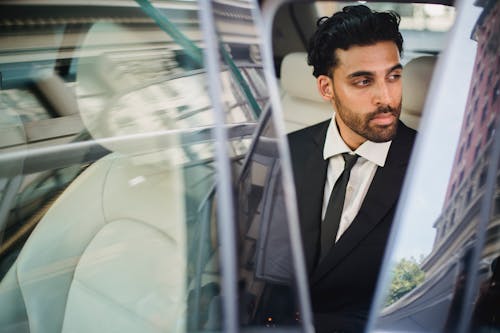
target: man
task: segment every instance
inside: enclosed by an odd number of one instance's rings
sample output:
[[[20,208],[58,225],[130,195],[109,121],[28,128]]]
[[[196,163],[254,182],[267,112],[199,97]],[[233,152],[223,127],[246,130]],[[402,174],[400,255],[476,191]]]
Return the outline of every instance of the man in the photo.
[[[330,102],[334,111],[332,119],[290,134],[289,138],[306,262],[309,275],[310,291],[317,332],[362,332],[366,324],[384,251],[416,132],[399,122],[402,96],[402,67],[400,62],[403,40],[398,28],[400,17],[394,12],[373,12],[367,6],[347,6],[331,17],[319,19],[317,30],[309,43],[308,62],[313,66],[319,92],[324,99]]]

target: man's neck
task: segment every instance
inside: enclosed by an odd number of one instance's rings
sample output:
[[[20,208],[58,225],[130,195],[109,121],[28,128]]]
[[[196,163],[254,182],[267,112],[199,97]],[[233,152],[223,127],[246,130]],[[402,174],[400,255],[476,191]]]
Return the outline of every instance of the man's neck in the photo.
[[[335,116],[335,122],[340,135],[345,144],[353,151],[354,151],[365,142],[367,141],[367,139],[362,137],[361,136],[354,132],[348,127],[343,122],[337,114]]]

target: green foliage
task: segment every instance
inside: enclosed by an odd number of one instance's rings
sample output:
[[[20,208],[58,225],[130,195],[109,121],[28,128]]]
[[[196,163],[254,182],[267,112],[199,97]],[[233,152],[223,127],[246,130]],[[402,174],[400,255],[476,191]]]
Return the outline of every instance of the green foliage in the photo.
[[[418,262],[414,257],[408,258],[410,259],[403,258],[394,266],[392,273],[393,278],[385,304],[387,306],[395,302],[406,294],[424,281],[425,275],[419,266],[422,261],[422,257]]]

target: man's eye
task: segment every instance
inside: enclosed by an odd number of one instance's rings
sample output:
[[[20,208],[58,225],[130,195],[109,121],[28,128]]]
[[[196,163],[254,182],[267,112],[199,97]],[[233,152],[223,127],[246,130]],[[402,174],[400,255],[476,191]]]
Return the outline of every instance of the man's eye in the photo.
[[[353,83],[357,86],[361,87],[369,85],[371,82],[371,80],[367,79],[361,79],[363,80],[356,81]]]
[[[401,74],[393,74],[389,76],[389,80],[392,81],[396,81],[400,79],[401,78]]]

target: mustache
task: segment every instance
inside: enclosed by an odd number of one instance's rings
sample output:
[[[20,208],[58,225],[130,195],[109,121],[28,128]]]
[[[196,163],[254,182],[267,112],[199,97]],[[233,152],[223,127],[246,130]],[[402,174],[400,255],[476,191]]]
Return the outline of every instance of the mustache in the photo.
[[[388,105],[384,106],[382,106],[378,107],[375,111],[371,112],[367,115],[368,119],[374,119],[377,115],[381,114],[390,113],[397,118],[399,117],[401,110],[401,106],[399,106],[395,108]]]

